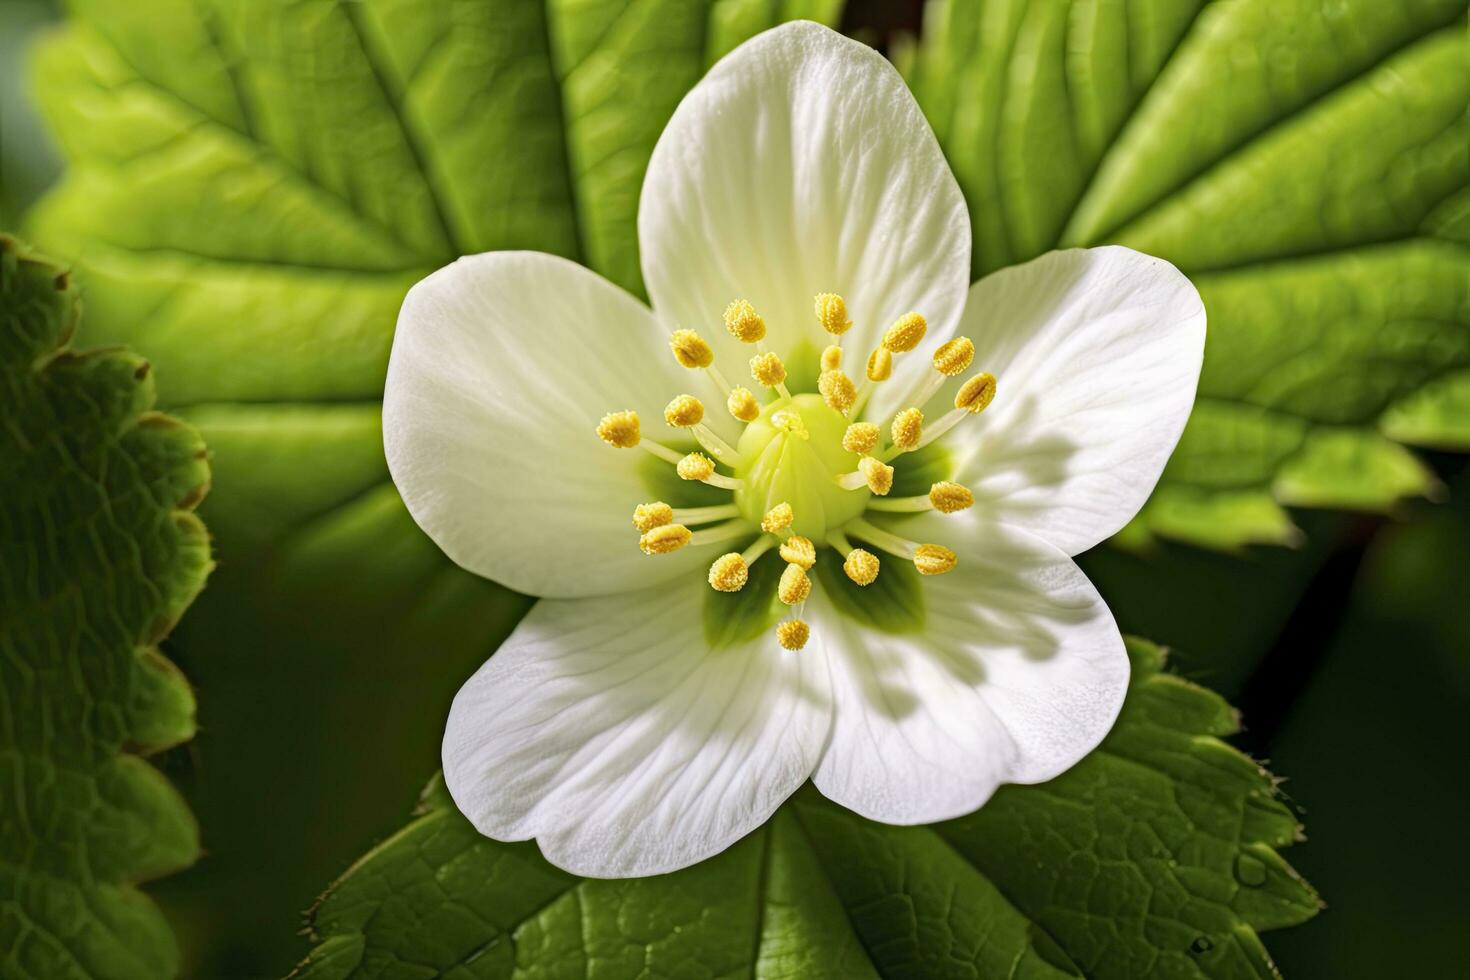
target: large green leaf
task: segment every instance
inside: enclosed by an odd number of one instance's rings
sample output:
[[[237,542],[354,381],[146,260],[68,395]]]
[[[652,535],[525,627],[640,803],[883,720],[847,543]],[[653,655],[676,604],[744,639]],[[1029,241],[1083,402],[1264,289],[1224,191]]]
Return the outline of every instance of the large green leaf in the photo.
[[[187,965],[192,974],[262,976],[299,955],[292,943],[297,913],[366,841],[392,828],[433,765],[449,696],[525,611],[526,600],[453,567],[415,527],[390,484],[381,448],[378,400],[401,296],[418,277],[466,252],[535,248],[574,257],[635,291],[640,290],[634,220],[645,163],[669,113],[710,62],[752,34],[790,16],[834,21],[838,0],[251,0],[72,0],[70,24],[34,52],[34,90],[69,162],[65,179],[30,217],[34,234],[86,274],[90,320],[103,338],[144,348],[169,382],[163,395],[209,439],[219,491],[204,504],[223,569],[172,647],[201,688],[216,691],[187,786],[210,831],[210,861],[170,885],[170,911],[201,958]]]
[[[1283,505],[1385,510],[1406,496],[1436,493],[1435,477],[1404,445],[1470,450],[1470,53],[1465,26],[1466,0],[1053,0],[930,1],[922,39],[905,60],[906,70],[964,188],[974,218],[977,276],[1058,246],[1119,242],[1168,258],[1198,283],[1211,319],[1200,401],[1162,483],[1125,538],[1136,544],[1158,534],[1227,549],[1251,542],[1291,542],[1298,535]]]
[[[136,883],[189,865],[199,854],[198,831],[191,814],[167,779],[134,752],[152,752],[192,737],[195,701],[188,684],[156,648],[200,589],[211,566],[207,533],[192,511],[208,487],[209,469],[196,431],[156,411],[150,363],[119,348],[76,353],[70,345],[79,317],[78,289],[67,274],[0,234],[0,787],[0,975],[17,980],[154,980],[176,972],[178,955],[173,936],[155,906],[136,889]]]
[[[299,969],[301,980],[364,978],[624,976],[891,977],[1255,977],[1275,974],[1256,932],[1305,921],[1320,907],[1316,896],[1276,852],[1299,837],[1299,826],[1263,769],[1218,739],[1236,729],[1234,712],[1220,698],[1161,670],[1164,653],[1150,643],[1130,642],[1134,674],[1123,716],[1102,746],[1066,774],[1040,787],[1005,787],[977,815],[929,828],[897,828],[865,821],[804,788],[771,822],[710,861],[671,875],[624,881],[577,879],[547,864],[532,844],[501,844],[480,836],[453,806],[438,779],[430,786],[416,819],[353,866],[319,903],[310,920],[317,947]]]

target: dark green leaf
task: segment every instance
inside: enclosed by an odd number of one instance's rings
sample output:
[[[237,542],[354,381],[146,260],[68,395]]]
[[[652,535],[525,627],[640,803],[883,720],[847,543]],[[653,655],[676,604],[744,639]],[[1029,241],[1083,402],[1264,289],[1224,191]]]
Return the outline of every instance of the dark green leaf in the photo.
[[[66,273],[0,234],[0,665],[0,919],[0,973],[9,978],[151,980],[176,974],[179,959],[173,936],[156,907],[136,889],[136,883],[188,866],[199,854],[198,828],[173,786],[139,756],[184,741],[194,734],[194,699],[189,684],[156,648],[203,585],[211,564],[208,535],[192,511],[210,484],[205,449],[195,430],[153,410],[153,378],[148,362],[120,348],[77,353],[70,347],[79,317],[78,290]]]

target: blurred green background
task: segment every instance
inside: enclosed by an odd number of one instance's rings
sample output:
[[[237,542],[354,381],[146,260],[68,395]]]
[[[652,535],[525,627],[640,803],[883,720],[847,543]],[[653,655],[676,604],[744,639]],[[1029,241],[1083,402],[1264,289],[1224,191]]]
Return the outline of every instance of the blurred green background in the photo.
[[[1174,669],[1229,696],[1245,713],[1243,745],[1287,779],[1286,790],[1303,814],[1309,841],[1286,856],[1322,892],[1329,909],[1311,923],[1265,937],[1287,977],[1373,978],[1396,975],[1464,976],[1464,936],[1470,933],[1470,895],[1458,880],[1470,863],[1465,817],[1470,811],[1463,719],[1470,704],[1470,623],[1464,597],[1470,578],[1470,474],[1460,458],[1444,455],[1429,460],[1451,491],[1448,504],[1415,503],[1389,519],[1298,513],[1309,544],[1223,555],[1167,543],[1146,559],[1105,546],[1082,559],[1125,629],[1177,648]],[[222,550],[219,571],[171,646],[199,693],[201,734],[160,762],[184,789],[200,820],[207,854],[196,867],[150,886],[178,927],[190,976],[256,977],[280,974],[306,950],[298,919],[324,885],[371,845],[400,826],[427,775],[436,769],[440,726],[449,697],[524,608],[526,601],[470,580],[439,591],[428,606],[415,593],[416,572],[439,560],[423,539],[353,581],[324,583],[314,578],[312,553],[275,567]],[[0,228],[16,229],[23,211],[55,177],[59,162],[27,101],[25,47],[58,14],[45,0],[0,0]],[[915,5],[859,3],[848,9],[846,28],[877,41],[915,24]],[[417,631],[422,656],[383,658],[374,652],[397,649],[392,632]],[[216,488],[226,491],[232,464],[223,442],[215,441]],[[376,615],[344,629],[344,614],[369,596]],[[329,534],[311,546],[325,555],[334,547]],[[206,522],[219,502],[211,498],[201,510]],[[191,632],[207,622],[208,638]]]

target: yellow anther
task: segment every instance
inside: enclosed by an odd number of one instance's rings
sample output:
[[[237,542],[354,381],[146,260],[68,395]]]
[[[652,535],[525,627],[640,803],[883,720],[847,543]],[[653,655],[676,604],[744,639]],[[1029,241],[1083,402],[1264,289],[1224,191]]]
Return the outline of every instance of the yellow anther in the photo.
[[[808,570],[815,564],[816,552],[813,542],[808,538],[798,535],[792,535],[782,542],[779,549],[779,555],[785,561]]]
[[[823,329],[829,334],[840,335],[847,331],[853,324],[849,321],[845,302],[841,296],[833,293],[822,293],[815,296],[815,310],[816,316]]]
[[[736,300],[728,305],[723,315],[725,326],[732,335],[743,343],[755,343],[763,339],[766,333],[766,326],[763,319],[749,302],[744,300]]]
[[[809,440],[810,435],[800,414],[794,411],[782,410],[772,414],[770,421],[777,428],[789,435],[805,440]]]
[[[794,514],[790,503],[782,502],[765,513],[761,522],[761,528],[765,533],[776,534],[790,527],[794,519]]]
[[[974,505],[974,495],[966,486],[950,481],[941,481],[933,484],[929,492],[929,499],[934,509],[946,514],[961,511]]]
[[[861,586],[866,586],[872,583],[878,575],[880,570],[880,562],[877,556],[861,548],[854,548],[844,561],[843,568],[844,572],[850,580]]]
[[[947,376],[955,376],[966,370],[972,362],[975,354],[974,344],[967,337],[957,337],[940,346],[933,355],[933,365],[936,371]]]
[[[882,346],[893,353],[900,353],[913,350],[922,340],[927,330],[927,323],[923,316],[914,311],[901,316],[888,330],[882,340]]]
[[[704,406],[698,398],[687,394],[681,394],[669,402],[664,411],[664,419],[669,426],[685,428],[695,426],[703,420],[704,414]]]
[[[707,342],[694,330],[681,329],[673,332],[670,339],[670,347],[678,362],[687,369],[708,368],[713,362],[713,351]]]
[[[924,417],[922,412],[917,407],[911,407],[896,414],[891,424],[891,433],[893,444],[901,450],[908,451],[917,447],[921,439]]]
[[[842,356],[842,348],[837,345],[829,345],[823,351],[820,358],[820,362],[821,370],[825,371],[836,370],[840,368]]]
[[[996,393],[997,382],[992,374],[985,372],[972,377],[964,383],[956,395],[954,403],[956,409],[966,409],[972,413],[979,413],[991,403]]]
[[[658,527],[670,524],[673,520],[673,510],[671,506],[661,501],[637,505],[633,517],[633,523],[640,532],[648,532]]]
[[[689,544],[692,534],[689,528],[680,524],[666,524],[652,529],[642,534],[638,545],[645,555],[659,555],[671,553]]]
[[[913,558],[913,563],[920,574],[927,575],[936,575],[946,573],[955,567],[957,560],[956,553],[945,547],[935,544],[921,544],[916,549]]]
[[[866,370],[866,377],[873,382],[881,382],[888,379],[892,372],[892,354],[887,348],[880,346],[873,351],[868,360]]]
[[[676,466],[677,474],[683,479],[693,481],[700,481],[709,478],[715,471],[714,463],[702,453],[695,452],[687,455],[680,460]]]
[[[818,389],[825,403],[836,412],[844,414],[851,408],[856,398],[856,389],[851,379],[841,370],[822,371],[819,376]]]
[[[877,444],[880,433],[878,427],[872,423],[860,422],[848,426],[842,439],[842,446],[846,451],[859,454],[869,453]]]
[[[637,446],[641,439],[640,421],[637,412],[629,410],[611,413],[604,416],[597,427],[597,433],[602,440],[618,448],[632,448]]]
[[[732,552],[720,556],[710,566],[708,577],[709,584],[715,590],[723,592],[738,592],[748,583],[749,573],[747,565],[741,554]]]
[[[794,651],[802,649],[808,641],[810,634],[809,626],[799,618],[779,623],[776,628],[778,640],[783,648]]]
[[[864,477],[870,491],[877,495],[886,495],[892,487],[894,475],[894,468],[871,456],[865,456],[859,461],[858,468]]]
[[[730,392],[727,402],[727,407],[731,415],[741,421],[748,422],[755,420],[759,415],[760,409],[759,404],[751,391],[743,387],[737,387]]]
[[[781,577],[778,586],[777,594],[780,601],[788,605],[795,605],[804,601],[810,595],[812,584],[805,571],[799,564],[788,564]]]
[[[772,352],[765,352],[750,359],[750,368],[752,376],[757,383],[769,387],[773,387],[784,382],[787,376],[786,370],[779,356]]]

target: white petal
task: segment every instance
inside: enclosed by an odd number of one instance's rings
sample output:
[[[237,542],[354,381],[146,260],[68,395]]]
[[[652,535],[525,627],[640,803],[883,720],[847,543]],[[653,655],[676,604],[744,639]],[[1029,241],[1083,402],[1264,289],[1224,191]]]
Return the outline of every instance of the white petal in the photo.
[[[902,637],[868,630],[822,603],[812,633],[825,648],[831,668],[835,711],[831,741],[813,778],[819,791],[868,818],[896,824],[926,823],[966,814],[980,807],[1001,783],[1032,783],[1054,778],[1097,746],[1117,717],[1127,686],[1130,665],[1117,627],[1103,600],[1070,558],[1039,539],[1012,529],[983,525],[973,519],[922,517],[896,525],[913,539],[948,543],[961,556],[955,571],[922,580],[926,619],[922,632]]]
[[[742,365],[751,352],[728,338],[720,317],[729,300],[747,298],[767,319],[769,344],[783,355],[801,341],[818,353],[831,340],[816,324],[814,294],[831,291],[844,295],[855,327],[843,336],[846,370],[859,381],[866,356],[888,325],[911,309],[927,316],[932,338],[945,339],[959,320],[969,282],[971,239],[969,218],[960,190],[921,111],[894,68],[874,50],[813,23],[795,22],[760,34],[717,63],[679,105],[653,152],[640,200],[639,236],[644,275],[657,314],[669,324],[698,329],[717,343],[721,363]],[[924,372],[928,357],[917,354],[901,360],[894,376],[899,384]]]
[[[669,556],[642,555],[631,517],[635,505],[653,498],[642,476],[652,459],[641,449],[618,450],[600,441],[595,428],[605,412],[638,409],[646,437],[665,438],[662,406],[685,389],[707,397],[705,376],[679,369],[667,347],[667,335],[640,302],[585,268],[554,256],[530,252],[495,252],[460,259],[413,286],[400,312],[385,388],[383,411],[385,451],[395,484],[416,521],[449,557],[465,568],[530,594],[561,597],[615,592],[697,572],[718,549],[689,547]]]
[[[998,379],[996,399],[980,417],[959,423],[950,442],[962,455],[958,480],[973,487],[981,510],[994,520],[1031,531],[1069,554],[1078,554],[1115,533],[1137,513],[1154,488],[1191,412],[1200,373],[1205,335],[1205,310],[1193,285],[1169,263],[1119,246],[1051,252],[1023,265],[996,272],[973,286],[961,331],[976,342],[975,370],[991,371]]]
[[[764,822],[811,774],[830,726],[830,700],[826,667],[821,659],[784,652],[769,632],[738,646],[711,650],[704,637],[700,609],[710,588],[699,579],[680,586],[612,597],[539,602],[495,656],[462,687],[452,706],[442,750],[446,783],[458,806],[482,833],[500,840],[537,838],[547,859],[570,872],[596,877],[643,876],[682,868],[717,853]]]

